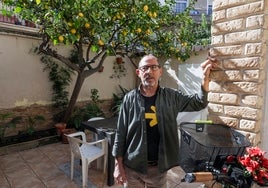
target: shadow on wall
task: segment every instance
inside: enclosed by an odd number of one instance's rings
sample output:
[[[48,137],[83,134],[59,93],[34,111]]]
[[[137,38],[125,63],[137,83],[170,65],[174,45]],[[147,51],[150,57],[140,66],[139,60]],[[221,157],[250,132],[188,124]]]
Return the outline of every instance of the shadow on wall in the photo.
[[[179,80],[184,84],[178,86],[178,89],[188,94],[192,94],[198,92],[200,88],[202,75],[202,70],[200,66],[200,64],[190,64],[186,63],[188,64],[183,64],[179,65],[178,70],[178,76]]]
[[[180,64],[178,68],[178,77],[182,84],[178,86],[178,89],[188,94],[193,94],[199,91],[201,86],[202,70],[199,63],[187,63],[185,64]],[[205,120],[207,119],[207,115],[208,113],[207,108],[203,109],[204,110],[193,112],[183,112],[178,114],[177,118],[177,122],[178,126],[181,122],[193,122],[196,120]]]

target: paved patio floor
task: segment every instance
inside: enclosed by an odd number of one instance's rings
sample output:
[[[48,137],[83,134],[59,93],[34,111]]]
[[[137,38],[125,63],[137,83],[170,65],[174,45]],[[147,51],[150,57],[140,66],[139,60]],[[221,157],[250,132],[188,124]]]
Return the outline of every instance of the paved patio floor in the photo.
[[[80,186],[73,181],[71,181],[69,177],[59,168],[61,164],[70,162],[70,153],[68,144],[64,144],[60,143],[56,143],[22,151],[15,152],[8,154],[0,156],[0,187],[3,188],[76,188]],[[201,183],[181,183],[181,179],[184,177],[184,173],[180,167],[176,167],[168,171],[168,188],[197,188],[206,187]],[[109,186],[106,185],[106,177],[103,175],[101,170],[96,169],[95,165],[93,163],[89,170],[89,181],[93,183],[97,188],[108,188]],[[110,187],[112,188],[120,188],[119,184]]]

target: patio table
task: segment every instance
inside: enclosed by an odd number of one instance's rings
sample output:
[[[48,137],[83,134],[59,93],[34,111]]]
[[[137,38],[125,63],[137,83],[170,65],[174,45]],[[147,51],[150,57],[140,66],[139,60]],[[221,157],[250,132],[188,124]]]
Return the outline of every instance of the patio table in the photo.
[[[112,150],[114,142],[115,137],[115,133],[118,117],[114,117],[110,118],[107,118],[99,120],[93,121],[86,121],[81,123],[81,126],[84,131],[86,129],[93,132],[97,134],[99,138],[107,138],[108,142],[108,162],[107,185],[110,186],[114,185],[114,179],[113,175],[115,164],[115,160],[113,156],[112,155]]]

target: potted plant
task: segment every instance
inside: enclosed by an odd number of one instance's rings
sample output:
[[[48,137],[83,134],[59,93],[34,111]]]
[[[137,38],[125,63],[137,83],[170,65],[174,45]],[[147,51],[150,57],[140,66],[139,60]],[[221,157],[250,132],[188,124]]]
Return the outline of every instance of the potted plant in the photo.
[[[58,122],[60,123],[56,123],[55,126],[55,127],[57,131],[57,135],[61,136],[64,129],[66,129],[67,124],[62,122]]]
[[[66,111],[62,109],[65,109],[68,103],[68,97],[69,93],[66,88],[67,88],[72,80],[71,75],[73,74],[72,70],[64,66],[62,66],[54,59],[48,56],[42,56],[41,58],[41,62],[45,65],[44,70],[48,70],[49,72],[49,80],[53,83],[52,87],[53,91],[52,102],[52,106],[56,109],[60,110],[60,112],[52,117],[55,123],[55,127],[58,135],[61,137],[63,133],[63,130],[65,130],[67,125],[66,123],[61,121],[65,112]],[[70,59],[75,59],[77,55],[76,51],[72,51],[70,57]]]
[[[103,72],[104,68],[104,66],[101,66],[98,70],[98,72]]]
[[[123,59],[120,55],[120,57],[116,57],[116,63],[118,64],[122,64],[123,62],[124,64]]]
[[[119,78],[124,77],[126,76],[126,72],[127,70],[124,65],[124,61],[123,61],[122,57],[116,57],[116,58],[113,64],[113,74],[109,77],[112,78],[116,78],[121,79]]]

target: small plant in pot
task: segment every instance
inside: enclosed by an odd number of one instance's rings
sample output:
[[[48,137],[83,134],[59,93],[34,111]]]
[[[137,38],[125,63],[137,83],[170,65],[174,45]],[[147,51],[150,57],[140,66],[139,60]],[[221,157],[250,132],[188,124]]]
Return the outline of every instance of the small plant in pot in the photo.
[[[123,59],[122,57],[116,57],[116,63],[118,64],[122,64],[123,62],[124,64]]]
[[[72,75],[73,74],[72,70],[64,66],[59,62],[52,58],[47,56],[42,56],[41,58],[41,62],[45,65],[44,70],[48,70],[49,72],[49,80],[53,83],[52,86],[53,91],[52,100],[52,104],[53,108],[54,108],[60,111],[60,112],[54,115],[53,119],[55,123],[55,127],[58,135],[62,137],[62,133],[66,128],[67,124],[63,122],[62,121],[65,111],[64,109],[66,108],[69,101],[68,98],[69,93],[66,89],[70,84],[72,80],[71,74]],[[70,59],[75,59],[77,54],[73,51],[71,54]]]
[[[122,57],[116,57],[115,61],[113,63],[113,74],[109,77],[111,78],[115,78],[119,79],[126,76],[127,70],[125,67],[125,62],[124,62]]]

